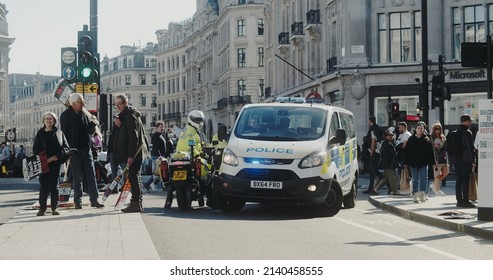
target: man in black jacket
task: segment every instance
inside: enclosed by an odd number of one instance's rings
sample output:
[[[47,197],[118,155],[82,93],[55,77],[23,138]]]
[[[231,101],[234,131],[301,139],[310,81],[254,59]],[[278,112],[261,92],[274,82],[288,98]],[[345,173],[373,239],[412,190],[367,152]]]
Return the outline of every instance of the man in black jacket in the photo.
[[[460,119],[461,124],[456,133],[454,141],[455,163],[457,175],[456,178],[456,193],[457,207],[473,208],[477,207],[469,201],[469,180],[473,169],[475,168],[477,160],[475,150],[473,143],[473,137],[470,128],[473,119],[467,114],[463,114]]]
[[[126,163],[129,167],[128,177],[131,185],[131,192],[132,196],[129,206],[120,211],[127,213],[132,212],[143,212],[141,185],[142,184],[140,172],[143,158],[148,154],[148,143],[140,117],[140,113],[135,108],[128,106],[128,97],[123,94],[115,95],[114,102],[122,122],[116,138],[116,143],[119,143],[113,147],[113,152],[117,161],[120,163]]]
[[[105,206],[98,202],[99,193],[97,187],[93,157],[91,151],[91,141],[90,136],[95,133],[97,120],[93,115],[91,119],[82,112],[84,105],[84,97],[79,93],[73,93],[69,98],[69,102],[70,106],[61,114],[60,119],[61,128],[67,139],[70,148],[76,148],[77,152],[71,155],[70,167],[72,171],[74,194],[74,199],[75,209],[82,209],[82,187],[84,175],[86,180],[91,203],[91,207],[95,207],[100,208]]]
[[[369,127],[370,127],[366,137],[369,141],[368,150],[370,154],[370,160],[369,167],[370,165],[369,176],[369,184],[368,189],[362,193],[369,194],[373,193],[374,184],[376,179],[375,176],[379,179],[383,179],[383,175],[378,169],[378,165],[380,158],[380,145],[383,138],[383,132],[379,126],[376,122],[376,118],[374,116],[370,116],[368,122]]]

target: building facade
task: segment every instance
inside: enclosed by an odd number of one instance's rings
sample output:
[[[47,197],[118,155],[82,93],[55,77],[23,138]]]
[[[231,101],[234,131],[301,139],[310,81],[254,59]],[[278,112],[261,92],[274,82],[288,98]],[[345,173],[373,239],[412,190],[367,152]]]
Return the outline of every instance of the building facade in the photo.
[[[422,116],[424,110],[428,110],[429,124],[439,121],[448,129],[457,127],[461,113],[468,113],[477,119],[478,114],[477,105],[479,99],[486,98],[486,69],[461,68],[461,42],[485,42],[487,34],[493,34],[493,1],[486,0],[427,1],[429,80],[428,94],[424,94],[431,104],[431,79],[438,71],[438,58],[441,54],[444,58],[445,83],[449,86],[452,97],[450,101],[445,101],[443,107],[425,108],[419,102],[419,96],[422,91],[422,51],[421,0],[343,0],[267,0],[265,9],[266,31],[266,83],[265,101],[271,101],[277,96],[288,96],[321,97],[328,103],[344,107],[355,113],[358,133],[361,137],[366,134],[368,116],[375,115],[379,124],[385,127],[397,125],[397,120],[391,120],[390,103],[399,102],[399,111],[404,111],[409,120],[414,116]]]
[[[159,113],[168,128],[173,125],[182,126],[186,125],[188,112],[195,109],[203,111],[206,117],[205,133],[210,137],[216,130],[219,122],[232,127],[239,112],[245,104],[259,102],[264,90],[264,50],[264,1],[224,0],[226,1],[197,0],[197,11],[193,18],[179,23],[170,23],[167,29],[156,31],[159,49],[156,53],[158,64],[158,95]]]
[[[34,138],[38,130],[43,127],[42,117],[45,112],[49,111],[53,112],[59,117],[66,107],[62,104],[54,97],[53,92],[60,77],[56,76],[46,76],[38,73],[34,74],[21,74],[13,73],[9,75],[9,85],[10,95],[12,102],[10,103],[11,111],[11,127],[16,129],[16,137],[15,146],[24,145],[26,154],[32,155]]]
[[[9,37],[7,17],[8,12],[6,9],[6,5],[0,3],[0,138],[4,140],[5,131],[12,127],[11,122],[12,122],[11,113],[11,103],[12,101],[9,94],[8,81],[9,67],[8,69],[9,61],[9,53],[11,44],[13,43],[15,39]]]
[[[120,47],[120,55],[112,58],[104,57],[100,64],[101,76],[100,93],[106,95],[108,106],[109,124],[108,129],[112,128],[112,115],[119,113],[114,109],[113,97],[118,94],[124,94],[128,97],[129,105],[135,107],[141,114],[141,119],[146,131],[150,133],[155,123],[158,119],[157,108],[157,93],[156,58],[154,54],[156,50],[156,44],[149,42],[144,48],[127,46],[125,45]]]

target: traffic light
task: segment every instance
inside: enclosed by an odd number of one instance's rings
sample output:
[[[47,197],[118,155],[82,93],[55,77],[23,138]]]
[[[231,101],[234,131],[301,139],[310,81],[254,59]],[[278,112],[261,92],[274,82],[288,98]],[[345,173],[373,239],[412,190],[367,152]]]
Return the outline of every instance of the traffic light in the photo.
[[[392,102],[391,105],[391,119],[394,120],[399,120],[399,117],[400,107],[398,102]]]
[[[94,51],[94,36],[92,31],[84,30],[78,32],[78,61],[77,70],[78,81],[84,84],[88,84],[97,82],[98,76],[99,74],[97,70],[99,65],[99,61],[97,55]]]
[[[439,73],[439,75],[434,75],[432,79],[432,99],[431,108],[433,109],[436,107],[441,107],[444,99],[448,98],[449,93],[447,93],[447,89],[445,86],[445,77]]]

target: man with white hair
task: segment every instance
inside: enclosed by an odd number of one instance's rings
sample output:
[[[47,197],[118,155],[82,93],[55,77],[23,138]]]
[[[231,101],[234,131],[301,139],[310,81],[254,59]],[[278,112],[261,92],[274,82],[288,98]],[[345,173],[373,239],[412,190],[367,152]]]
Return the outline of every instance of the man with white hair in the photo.
[[[105,206],[98,202],[99,193],[97,187],[93,157],[91,151],[91,135],[95,134],[96,128],[95,117],[89,118],[83,111],[84,99],[81,93],[73,93],[69,98],[69,107],[61,114],[60,119],[61,129],[65,135],[69,144],[70,148],[76,148],[77,152],[72,155],[70,165],[72,172],[74,192],[74,199],[75,209],[82,209],[82,197],[83,191],[82,187],[84,175],[87,182],[88,191],[90,198],[91,207],[101,208]]]

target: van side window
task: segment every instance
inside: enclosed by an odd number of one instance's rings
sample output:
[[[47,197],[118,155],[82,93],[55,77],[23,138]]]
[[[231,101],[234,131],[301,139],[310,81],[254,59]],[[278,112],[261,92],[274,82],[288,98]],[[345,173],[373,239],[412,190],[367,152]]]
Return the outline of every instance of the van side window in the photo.
[[[336,132],[339,127],[339,118],[338,114],[334,112],[332,115],[331,120],[329,131],[329,139],[333,136],[337,135],[336,134]]]
[[[354,117],[351,115],[344,113],[340,113],[341,122],[342,128],[343,129],[346,131],[347,139],[350,139],[355,137],[356,135],[356,130],[355,126]]]

